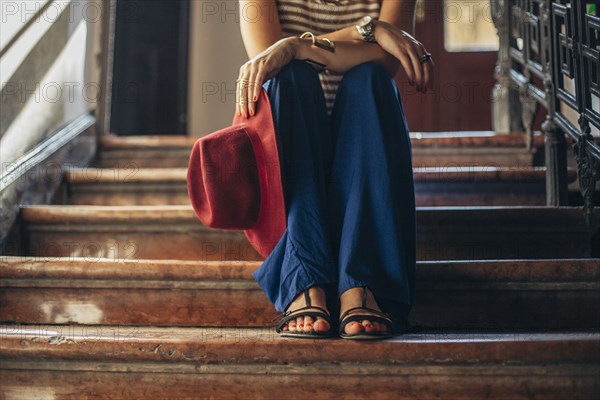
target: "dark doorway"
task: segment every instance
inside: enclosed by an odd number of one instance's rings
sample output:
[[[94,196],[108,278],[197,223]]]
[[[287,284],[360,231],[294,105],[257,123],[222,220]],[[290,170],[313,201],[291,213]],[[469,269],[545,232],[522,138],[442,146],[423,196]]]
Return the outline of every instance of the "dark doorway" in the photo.
[[[188,80],[189,0],[117,0],[111,114],[111,132],[120,135],[144,135],[187,134],[187,94]]]

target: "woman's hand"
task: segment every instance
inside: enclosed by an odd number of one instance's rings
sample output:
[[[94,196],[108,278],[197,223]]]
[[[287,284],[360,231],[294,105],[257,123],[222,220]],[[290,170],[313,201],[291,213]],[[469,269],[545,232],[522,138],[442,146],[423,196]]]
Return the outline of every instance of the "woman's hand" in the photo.
[[[431,58],[421,64],[420,60],[427,52],[424,46],[408,33],[384,21],[377,20],[374,34],[378,44],[386,51],[398,59],[406,73],[409,81],[412,85],[416,85],[418,91],[424,93],[427,89],[433,87],[433,72],[434,64]]]
[[[245,119],[255,114],[256,110],[256,102],[259,96],[263,84],[278,73],[284,66],[294,59],[296,50],[295,41],[295,37],[288,37],[279,40],[241,66],[236,88],[236,115],[243,115]]]

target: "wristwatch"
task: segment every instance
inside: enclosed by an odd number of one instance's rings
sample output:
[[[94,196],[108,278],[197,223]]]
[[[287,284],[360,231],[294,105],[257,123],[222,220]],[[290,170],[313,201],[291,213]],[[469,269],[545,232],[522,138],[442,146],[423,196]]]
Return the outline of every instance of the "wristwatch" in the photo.
[[[376,42],[374,34],[375,24],[373,18],[370,16],[365,16],[358,21],[355,27],[359,34],[360,34],[364,41],[369,42]]]

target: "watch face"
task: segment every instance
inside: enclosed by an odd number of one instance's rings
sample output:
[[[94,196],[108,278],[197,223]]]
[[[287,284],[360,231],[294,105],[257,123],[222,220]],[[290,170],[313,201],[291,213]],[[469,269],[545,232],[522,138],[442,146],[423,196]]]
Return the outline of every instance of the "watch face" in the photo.
[[[366,16],[362,18],[361,18],[359,22],[360,27],[361,26],[364,26],[370,23],[372,19],[372,17],[370,16]]]

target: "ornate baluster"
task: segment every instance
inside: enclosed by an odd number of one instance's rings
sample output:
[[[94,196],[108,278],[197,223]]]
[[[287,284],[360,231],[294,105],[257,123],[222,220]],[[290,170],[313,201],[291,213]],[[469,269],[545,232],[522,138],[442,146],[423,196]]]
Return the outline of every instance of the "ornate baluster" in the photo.
[[[586,222],[590,225],[596,181],[600,179],[600,145],[594,142],[591,132],[591,126],[600,129],[600,111],[594,101],[600,102],[600,17],[596,12],[586,12],[589,1],[577,0],[491,0],[493,15],[500,39],[496,77],[495,98],[499,99],[494,106],[495,116],[494,125],[496,130],[504,130],[515,120],[520,120],[527,131],[527,142],[530,147],[534,118],[540,105],[546,108],[548,113],[542,128],[545,134],[546,186],[546,204],[555,206],[568,205],[566,134],[573,140],[581,193],[583,197]],[[570,120],[562,108],[579,113],[578,124]],[[571,82],[575,84],[574,93],[568,89]],[[514,113],[515,108],[519,109],[519,113]],[[513,84],[518,90],[512,90]]]
[[[546,204],[550,206],[563,206],[568,205],[567,163],[566,141],[564,133],[549,116],[547,117],[542,126],[545,136],[544,144],[545,148],[546,184]]]
[[[547,98],[547,116],[542,126],[545,136],[546,193],[546,204],[550,206],[562,206],[568,204],[567,158],[566,143],[565,133],[555,122],[556,107],[555,90],[552,78],[553,66],[551,62],[554,48],[553,42],[556,38],[552,33],[550,14],[551,1],[541,4],[540,9],[540,15],[545,33],[542,34],[545,48],[542,52],[543,56],[544,76],[544,88]]]
[[[552,45],[552,100],[550,104],[552,129],[567,134],[573,139],[573,148],[578,166],[578,176],[580,189],[584,202],[584,213],[587,225],[591,223],[594,193],[596,182],[600,177],[600,146],[594,142],[591,132],[591,125],[600,128],[600,111],[594,109],[592,94],[600,99],[600,38],[600,19],[597,15],[587,14],[586,10],[587,2],[580,0],[561,0],[549,2],[550,9]],[[565,113],[569,109],[579,114],[578,123],[571,121]],[[575,82],[575,93],[571,93],[565,83],[567,78]]]
[[[578,121],[580,130],[579,135],[574,141],[573,148],[578,167],[578,175],[580,191],[584,201],[584,213],[587,225],[591,223],[593,204],[593,198],[596,185],[596,181],[600,179],[600,147],[594,141],[591,131],[591,123],[598,129],[600,125],[600,112],[598,108],[594,109],[592,95],[600,99],[600,19],[598,15],[588,14],[586,8],[587,2],[579,0],[575,6],[576,12],[574,22],[577,27],[578,36],[576,64],[578,84],[577,89],[581,90],[578,94],[578,110],[580,114]]]
[[[514,104],[511,100],[510,59],[510,46],[509,42],[510,38],[508,13],[509,7],[508,1],[500,0],[491,0],[492,19],[497,31],[500,44],[498,51],[498,59],[494,73],[496,80],[496,85],[494,85],[493,96],[495,100],[492,106],[493,123],[494,131],[505,133],[513,132],[511,124],[512,119],[511,105]]]
[[[519,99],[521,106],[521,119],[525,134],[526,149],[530,150],[532,149],[533,137],[533,125],[539,108],[539,104],[530,94],[528,90],[528,86],[523,86],[519,88]],[[531,78],[529,73],[526,69],[524,76],[529,81]]]
[[[587,225],[589,226],[591,222],[593,203],[593,197],[596,185],[596,181],[600,179],[600,160],[592,156],[589,151],[590,143],[593,143],[593,138],[590,132],[590,128],[589,124],[585,118],[580,118],[579,122],[584,135],[581,139],[574,142],[573,147],[578,166],[578,175],[580,191],[584,201],[584,213]]]

